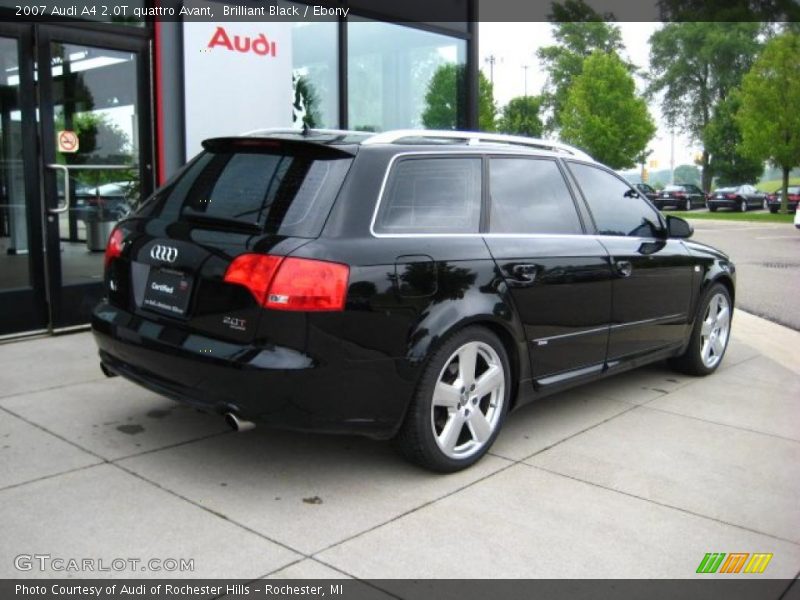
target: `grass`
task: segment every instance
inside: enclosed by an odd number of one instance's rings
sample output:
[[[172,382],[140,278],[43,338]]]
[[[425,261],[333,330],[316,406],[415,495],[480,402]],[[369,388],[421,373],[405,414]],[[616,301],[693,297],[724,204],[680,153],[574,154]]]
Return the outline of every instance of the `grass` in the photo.
[[[686,219],[714,220],[755,222],[774,223],[792,223],[794,218],[794,214],[775,214],[767,212],[748,212],[718,211],[714,213],[708,212],[666,211],[665,211],[664,214],[674,215]]]
[[[769,180],[760,182],[756,184],[756,188],[762,191],[769,193],[773,193],[778,189],[782,187],[782,179],[776,179],[774,180]],[[800,177],[789,177],[789,185],[800,185]]]

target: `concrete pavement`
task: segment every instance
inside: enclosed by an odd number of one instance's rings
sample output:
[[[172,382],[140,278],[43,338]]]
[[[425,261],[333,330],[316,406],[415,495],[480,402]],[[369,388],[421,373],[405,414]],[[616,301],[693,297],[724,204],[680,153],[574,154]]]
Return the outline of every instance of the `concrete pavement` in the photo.
[[[276,432],[263,428],[241,435],[229,432],[219,417],[202,414],[158,397],[119,378],[105,379],[99,371],[92,341],[87,333],[0,345],[0,556],[0,577],[61,577],[63,571],[16,571],[13,560],[22,553],[68,558],[194,559],[194,571],[176,572],[129,570],[74,574],[70,576],[136,577],[443,578],[470,577],[691,578],[706,552],[767,552],[775,554],[762,577],[795,578],[800,566],[800,373],[792,356],[800,345],[800,334],[737,310],[731,344],[720,372],[702,380],[674,374],[661,363],[553,397],[512,414],[490,455],[466,472],[445,476],[431,474],[404,463],[385,443],[356,438]]]

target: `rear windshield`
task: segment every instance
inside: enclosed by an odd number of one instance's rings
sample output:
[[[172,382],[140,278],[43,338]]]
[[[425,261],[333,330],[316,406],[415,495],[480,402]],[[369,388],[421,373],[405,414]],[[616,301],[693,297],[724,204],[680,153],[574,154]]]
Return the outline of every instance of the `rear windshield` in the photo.
[[[317,157],[311,154],[292,154],[257,150],[237,149],[233,151],[207,151],[196,158],[175,181],[161,191],[160,216],[166,219],[216,223],[251,228],[260,232],[297,237],[315,237],[319,235],[352,160],[348,158]]]
[[[668,192],[673,191],[685,191],[689,188],[687,186],[679,185],[668,185],[664,187],[664,191]]]

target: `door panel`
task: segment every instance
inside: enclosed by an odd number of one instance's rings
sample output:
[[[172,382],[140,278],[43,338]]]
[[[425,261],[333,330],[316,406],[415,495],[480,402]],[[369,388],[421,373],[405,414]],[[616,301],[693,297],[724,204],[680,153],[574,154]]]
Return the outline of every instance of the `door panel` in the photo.
[[[109,234],[116,222],[151,190],[149,94],[147,90],[147,41],[64,28],[40,26],[38,35],[40,107],[40,121],[46,245],[51,327],[55,329],[87,323],[92,309],[102,296],[103,251]]]
[[[609,362],[639,355],[671,345],[680,343],[685,338],[691,296],[693,260],[682,242],[678,240],[662,240],[619,237],[602,237],[602,243],[608,251],[614,273],[612,314],[608,356]]]
[[[8,23],[0,23],[0,337],[21,332],[41,330],[47,326],[47,315],[39,209],[35,111],[33,81],[32,39],[31,28]]]
[[[608,327],[611,308],[611,274],[606,251],[596,239],[580,236],[548,237],[498,237],[486,236],[486,242],[508,285],[517,310],[524,325],[529,344],[534,381],[547,384],[552,376],[593,365],[601,366],[605,358],[608,339]]]

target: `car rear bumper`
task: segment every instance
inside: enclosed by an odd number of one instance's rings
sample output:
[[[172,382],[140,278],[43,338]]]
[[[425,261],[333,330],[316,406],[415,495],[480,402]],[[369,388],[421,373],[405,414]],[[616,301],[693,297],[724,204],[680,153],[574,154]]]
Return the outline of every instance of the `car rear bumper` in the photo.
[[[354,361],[330,360],[272,344],[237,344],[153,322],[103,302],[95,308],[92,317],[92,330],[98,347],[101,362],[106,369],[158,394],[203,410],[220,414],[234,412],[242,418],[278,428],[335,433],[360,434],[378,438],[391,437],[399,427],[413,388],[399,379],[397,366],[394,360]]]
[[[781,206],[781,202],[774,202],[770,201],[768,204],[769,210],[780,210]],[[798,202],[788,201],[787,206],[788,210],[792,212],[797,210]]]
[[[740,201],[735,200],[723,199],[710,199],[706,202],[709,207],[719,208],[723,208],[738,209],[740,206]]]

